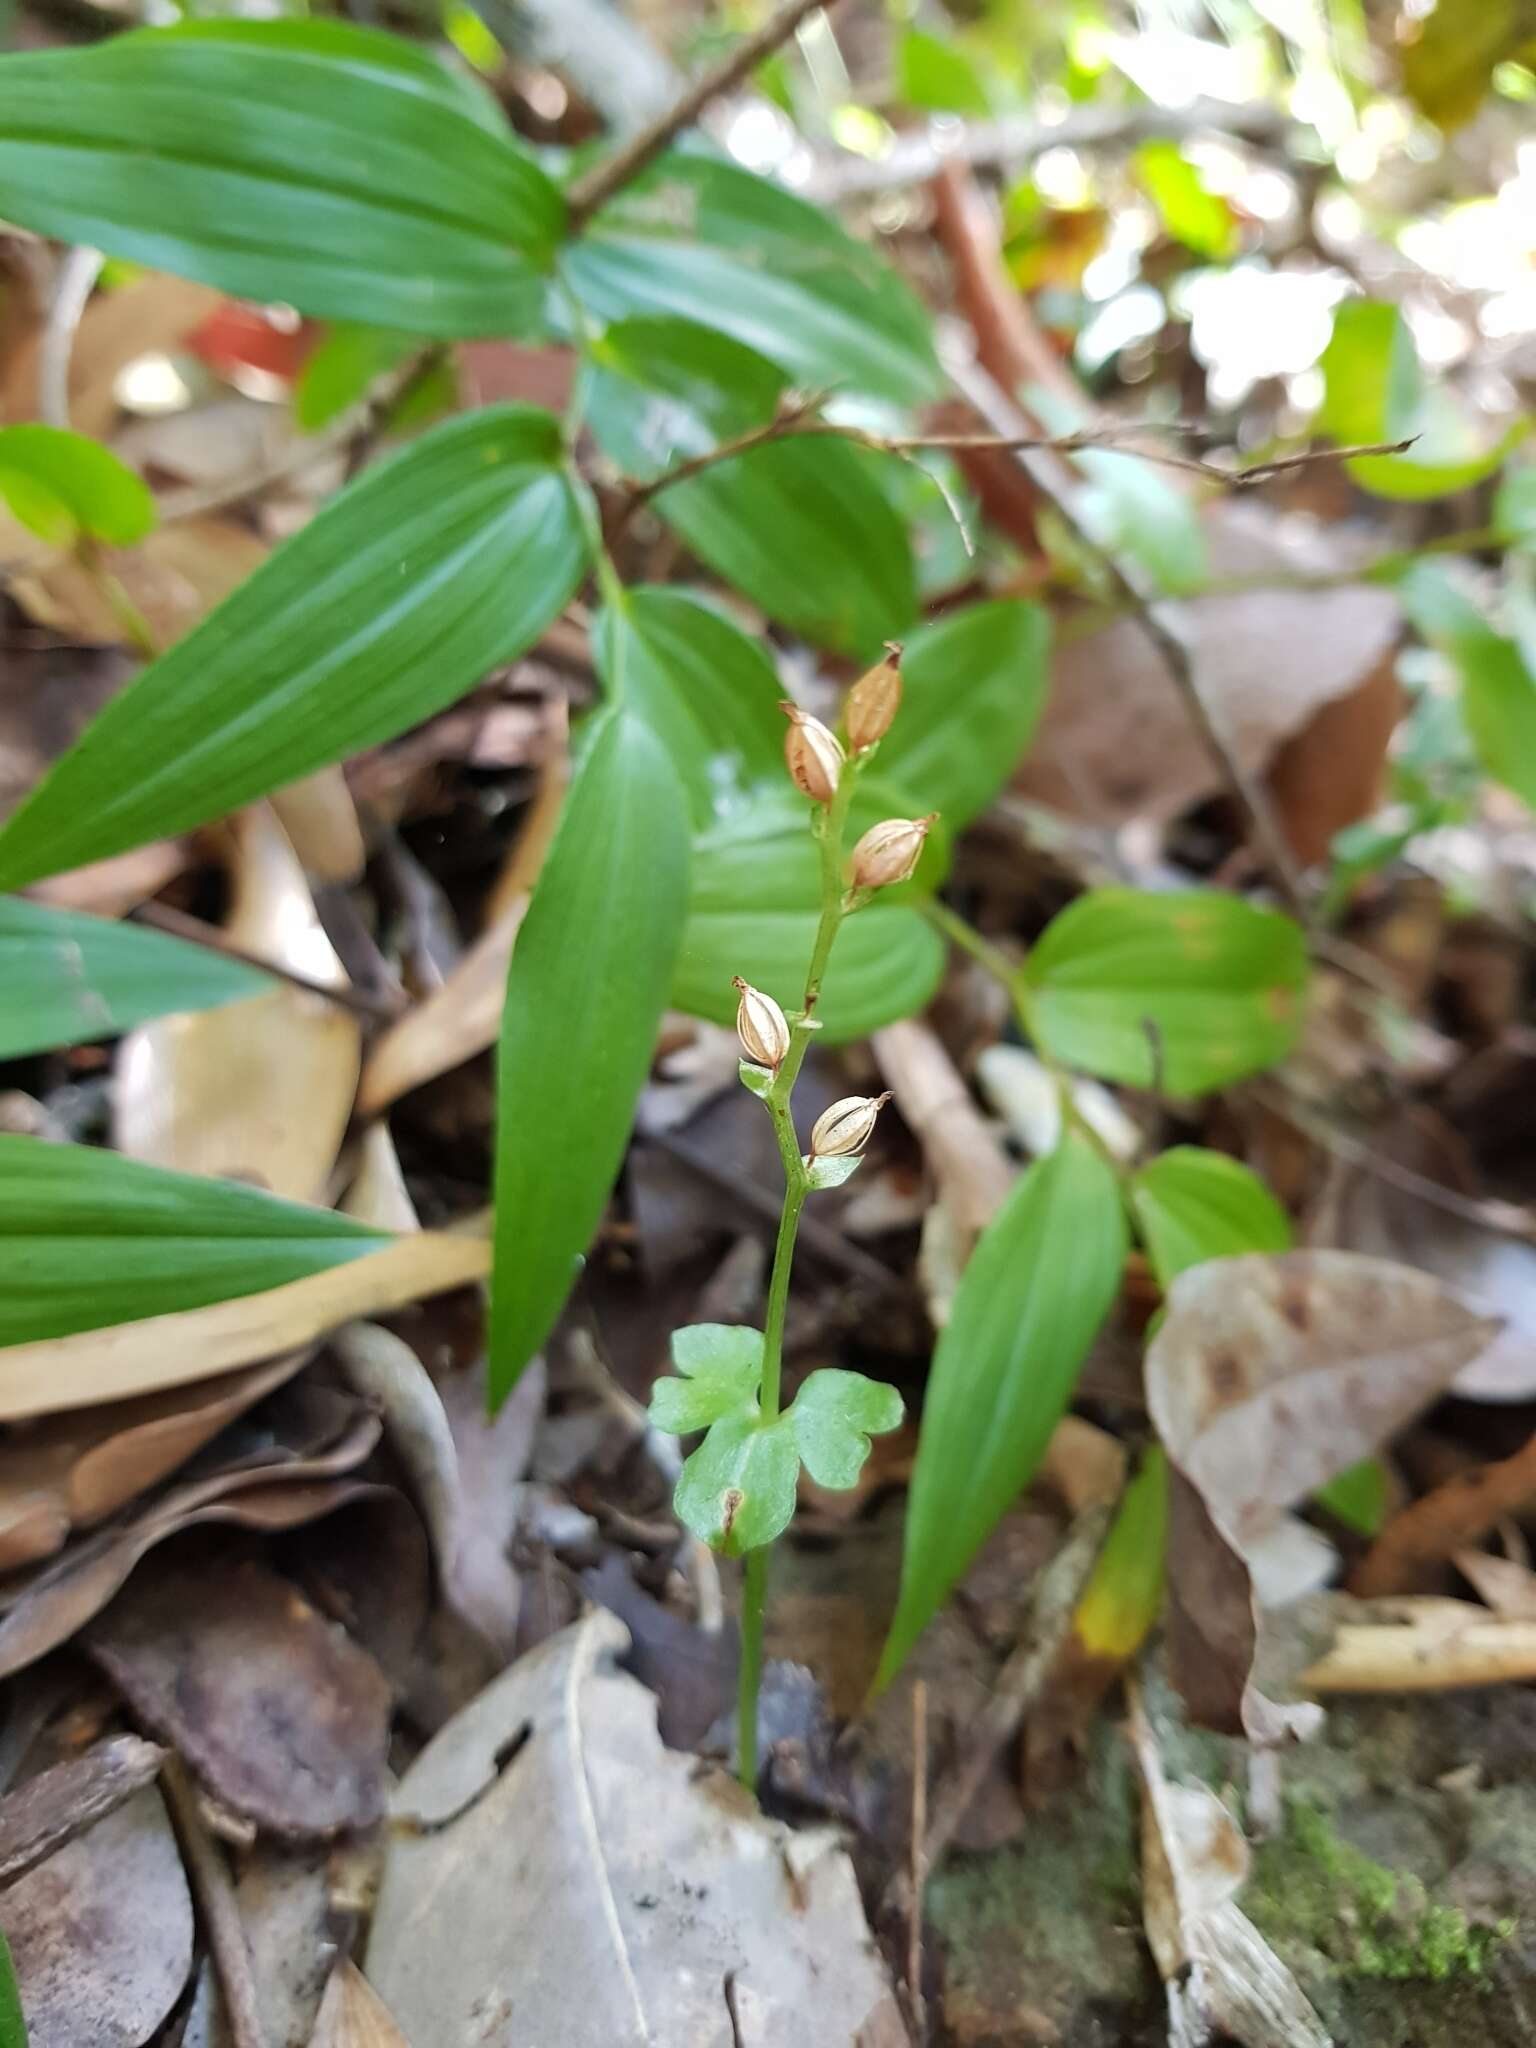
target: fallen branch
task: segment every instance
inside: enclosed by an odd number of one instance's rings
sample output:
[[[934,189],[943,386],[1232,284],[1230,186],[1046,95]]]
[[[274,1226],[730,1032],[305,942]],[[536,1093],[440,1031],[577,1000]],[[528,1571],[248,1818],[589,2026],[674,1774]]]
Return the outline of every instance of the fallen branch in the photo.
[[[261,2017],[249,1947],[228,1865],[202,1814],[197,1791],[179,1757],[170,1756],[163,1766],[162,1785],[181,1846],[191,1886],[199,1908],[222,1992],[232,2048],[268,2048]]]

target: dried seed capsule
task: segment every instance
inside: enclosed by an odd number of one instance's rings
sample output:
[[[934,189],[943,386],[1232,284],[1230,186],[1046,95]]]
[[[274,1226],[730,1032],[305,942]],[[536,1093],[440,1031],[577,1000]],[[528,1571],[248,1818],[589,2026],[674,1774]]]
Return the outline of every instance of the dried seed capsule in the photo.
[[[811,1158],[844,1156],[861,1151],[873,1132],[879,1110],[890,1097],[887,1092],[875,1098],[853,1096],[836,1101],[816,1120],[811,1133]]]
[[[782,1009],[770,996],[735,976],[733,983],[740,996],[736,1020],[738,1040],[748,1059],[773,1071],[778,1069],[790,1047],[789,1027]]]
[[[885,659],[870,669],[852,685],[845,703],[845,724],[849,745],[856,754],[875,745],[890,729],[900,705],[902,692],[900,672],[901,645],[890,641]]]
[[[792,721],[785,742],[786,760],[791,778],[799,790],[817,803],[829,804],[835,796],[845,756],[839,741],[829,728],[791,703],[785,701],[780,707]]]
[[[889,819],[870,827],[855,844],[850,863],[850,881],[855,888],[875,889],[906,881],[915,871],[926,837],[938,814],[934,813],[920,819]]]

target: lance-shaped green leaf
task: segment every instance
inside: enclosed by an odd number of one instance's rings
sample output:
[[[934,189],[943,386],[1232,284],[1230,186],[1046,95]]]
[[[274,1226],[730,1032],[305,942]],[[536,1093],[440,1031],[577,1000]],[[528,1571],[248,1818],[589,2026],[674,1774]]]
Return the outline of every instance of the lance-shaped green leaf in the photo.
[[[1302,934],[1293,920],[1212,890],[1155,894],[1124,887],[1087,891],[1050,923],[1022,969],[1020,986],[1032,1034],[1058,1059],[1105,1079],[1187,1095],[1220,1087],[1276,1062],[1292,1047],[1300,1027],[1308,968]]]
[[[564,227],[562,198],[479,89],[451,75],[418,47],[378,32],[321,21],[198,22],[122,35],[84,49],[31,52],[0,58],[0,215],[14,223],[254,299],[284,301],[313,316],[367,321],[443,338],[524,331],[540,314],[546,286],[542,272]]]
[[[623,1159],[635,1103],[649,1069],[687,907],[689,843],[686,797],[672,764],[647,726],[617,707],[602,714],[592,730],[514,950],[499,1047],[495,1243],[490,1326],[490,1385],[493,1401],[502,1400],[553,1327],[596,1229]]]
[[[0,1344],[17,1344],[93,1329],[266,1291],[378,1250],[392,1241],[389,1235],[334,1212],[284,1201],[242,1184],[164,1170],[96,1148],[0,1135]]]
[[[845,1490],[855,1485],[871,1448],[870,1437],[899,1428],[904,1407],[895,1388],[855,1372],[823,1368],[808,1375],[788,1412],[801,1459],[813,1482],[827,1489]]]
[[[672,1336],[671,1353],[677,1376],[663,1376],[652,1387],[650,1414],[656,1428],[675,1434],[685,1434],[707,1428],[731,1414],[756,1413],[763,1358],[763,1333],[749,1327],[717,1324],[700,1324],[678,1329]]]
[[[158,516],[152,495],[140,477],[108,449],[89,437],[39,423],[0,428],[0,494],[17,520],[41,538],[59,547],[72,547],[83,535],[121,546],[134,545],[154,529]]]
[[[726,1417],[712,1426],[704,1440],[685,1463],[674,1493],[674,1508],[685,1525],[701,1539],[730,1557],[773,1542],[793,1519],[801,1454],[789,1416],[765,1425],[755,1414]]]
[[[876,1684],[887,1684],[1002,1515],[1034,1474],[1073,1390],[1083,1360],[1119,1289],[1127,1243],[1124,1212],[1114,1172],[1088,1140],[1075,1131],[1024,1175],[980,1238],[962,1279],[930,1369],[907,1516],[900,1596]]]
[[[831,436],[789,436],[747,449],[657,493],[653,508],[706,564],[781,622],[834,649],[864,654],[905,631],[916,609],[915,572],[906,528],[882,486],[879,470],[894,461]],[[771,421],[788,380],[774,364],[721,334],[684,320],[636,319],[616,323],[591,345],[585,379],[588,418],[603,448],[628,474],[647,480]]]
[[[150,1018],[174,1012],[202,1010],[273,987],[272,978],[247,963],[144,927],[59,909],[15,897],[0,897],[0,1058],[113,1037]]]
[[[830,215],[744,169],[704,153],[667,154],[603,208],[560,258],[567,279],[590,312],[607,322],[633,315],[672,316],[718,329],[813,387],[849,387],[908,403],[933,397],[940,383],[926,314],[917,298],[872,248],[850,237]]]
[[[622,698],[655,732],[687,787],[694,824],[702,830],[765,786],[782,786],[784,719],[777,706],[784,693],[765,650],[709,604],[681,589],[644,586],[625,590],[618,602],[600,613],[592,641],[598,670],[611,694]]]
[[[587,549],[569,484],[561,470],[559,425],[546,411],[509,405],[455,418],[363,473],[193,631],[113,699],[0,832],[0,887],[14,886],[206,821],[422,720],[529,645],[563,606],[584,570]]]
[[[1412,623],[1425,639],[1445,653],[1459,674],[1463,720],[1485,772],[1519,796],[1529,806],[1536,809],[1536,677],[1519,641],[1499,631],[1438,564],[1420,562],[1401,580],[1400,593]]]
[[[1132,1177],[1128,1190],[1132,1211],[1159,1286],[1165,1291],[1180,1273],[1205,1261],[1253,1252],[1279,1252],[1291,1249],[1292,1233],[1289,1218],[1261,1179],[1241,1162],[1205,1148],[1183,1146],[1168,1149]]]

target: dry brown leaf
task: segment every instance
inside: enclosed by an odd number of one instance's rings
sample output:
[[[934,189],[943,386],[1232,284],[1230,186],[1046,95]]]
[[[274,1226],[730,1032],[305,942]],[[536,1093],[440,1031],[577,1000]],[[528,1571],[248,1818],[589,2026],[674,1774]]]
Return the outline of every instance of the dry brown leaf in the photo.
[[[1146,1353],[1148,1407],[1171,1462],[1169,1553],[1180,1560],[1170,1586],[1169,1647],[1174,1678],[1196,1717],[1228,1731],[1261,1736],[1272,1715],[1248,1683],[1257,1630],[1245,1551],[1275,1526],[1283,1510],[1376,1449],[1442,1390],[1488,1340],[1494,1326],[1474,1315],[1436,1282],[1406,1267],[1349,1253],[1315,1251],[1217,1261],[1179,1275],[1169,1293],[1166,1317]]]
[[[7,1885],[81,1835],[157,1777],[165,1751],[133,1735],[121,1735],[101,1741],[83,1754],[42,1771],[0,1800],[0,1887]]]
[[[490,925],[439,987],[390,1026],[373,1043],[362,1076],[356,1109],[361,1117],[377,1116],[403,1095],[487,1049],[497,1038],[514,942],[526,908],[527,896],[520,896]]]
[[[169,646],[182,637],[265,561],[269,550],[244,526],[229,518],[210,515],[160,527],[129,551],[102,550],[101,560],[147,623],[156,645]],[[8,587],[32,619],[69,638],[108,646],[126,644],[127,636],[121,618],[97,580],[73,558],[45,548],[0,515],[0,559],[19,565]]]
[[[390,1690],[375,1661],[318,1613],[293,1584],[251,1561],[221,1566],[202,1561],[165,1565],[156,1560],[86,1630],[82,1644],[126,1699],[135,1719],[170,1743],[225,1808],[289,1840],[321,1838],[374,1825],[383,1813]]]
[[[108,437],[120,414],[115,385],[123,369],[143,356],[172,351],[202,324],[221,302],[223,295],[212,287],[154,272],[109,291],[97,291],[81,317],[70,356],[68,382],[69,426],[100,440]],[[37,346],[38,336],[11,355],[0,390],[0,410],[6,419],[24,421],[38,417]]]
[[[328,1983],[309,2048],[411,2048],[372,1986],[347,1958],[340,1959]]]
[[[392,1805],[396,1817],[366,1961],[369,1976],[412,2048],[455,2048],[516,2016],[519,2037],[574,2048],[731,2040],[724,1981],[732,1979],[740,2038],[758,2048],[796,2048],[809,2040],[893,2045],[907,2039],[868,1934],[850,1862],[825,1836],[796,1835],[763,1817],[735,1783],[660,1745],[652,1696],[614,1665],[628,1638],[614,1617],[598,1610],[518,1662],[436,1736],[406,1775]]]
[[[236,1178],[299,1202],[323,1200],[350,1115],[362,1056],[359,1019],[323,997],[285,983],[264,994],[209,1010],[160,1018],[129,1033],[118,1050],[114,1099],[114,1141],[123,1152],[168,1168]],[[226,932],[239,950],[326,984],[343,986],[346,974],[319,923],[302,867],[269,806],[258,804],[231,821],[228,846],[234,897]]]
[[[191,856],[186,840],[162,840],[32,884],[23,894],[60,908],[78,910],[102,916],[120,917],[153,897],[188,867]]]
[[[93,1405],[115,1390],[126,1396],[194,1382],[299,1348],[354,1317],[375,1315],[483,1278],[490,1267],[490,1246],[483,1236],[424,1231],[362,1258],[259,1294],[64,1337],[5,1347],[0,1383],[0,1421]]]
[[[192,1962],[193,1912],[180,1857],[159,1791],[150,1785],[0,1894],[0,1924],[11,1946],[31,2048],[139,2048],[167,2019],[187,1980]]]
[[[273,793],[270,803],[306,875],[316,883],[351,885],[361,877],[368,855],[357,812],[342,766],[335,763]]]
[[[1296,1683],[1315,1692],[1393,1693],[1442,1690],[1536,1679],[1536,1622],[1491,1616],[1484,1606],[1429,1596],[1408,1596],[1372,1603],[1374,1610],[1391,1618],[1383,1622],[1341,1622],[1331,1649],[1302,1673]]]
[[[74,743],[91,719],[133,677],[137,664],[115,648],[20,646],[6,649],[3,686],[0,690],[0,817],[6,814],[26,795],[57,756]],[[0,523],[0,559],[6,559],[9,531]]]
[[[1362,1598],[1413,1591],[1424,1569],[1487,1537],[1504,1517],[1516,1518],[1527,1512],[1536,1496],[1536,1440],[1535,1435],[1511,1457],[1457,1474],[1392,1515],[1351,1578],[1351,1590]]]
[[[1206,1785],[1170,1782],[1154,1735],[1138,1703],[1132,1713],[1129,1732],[1142,1786],[1142,1886],[1145,1929],[1168,1999],[1170,2048],[1205,2048],[1216,2040],[1238,2042],[1242,2048],[1330,2048],[1330,2037],[1291,1974],[1235,1902],[1249,1871],[1248,1846],[1224,1805]]]

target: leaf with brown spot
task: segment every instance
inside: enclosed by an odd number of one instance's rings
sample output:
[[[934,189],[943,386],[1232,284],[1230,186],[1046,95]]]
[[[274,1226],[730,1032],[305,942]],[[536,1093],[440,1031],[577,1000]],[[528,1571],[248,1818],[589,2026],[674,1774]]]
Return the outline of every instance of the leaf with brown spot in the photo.
[[[85,1635],[84,1646],[128,1700],[137,1719],[170,1741],[224,1806],[289,1839],[308,1839],[371,1826],[383,1815],[390,1691],[375,1661],[324,1619],[292,1585],[256,1563],[215,1566],[184,1559],[140,1576]]]

